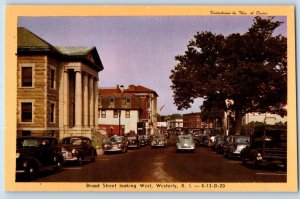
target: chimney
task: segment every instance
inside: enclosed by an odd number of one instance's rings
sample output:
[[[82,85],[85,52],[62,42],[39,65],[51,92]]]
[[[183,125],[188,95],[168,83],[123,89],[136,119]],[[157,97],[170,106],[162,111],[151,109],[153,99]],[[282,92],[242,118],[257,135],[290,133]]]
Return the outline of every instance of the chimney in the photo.
[[[122,93],[124,92],[124,86],[122,85],[119,87]]]

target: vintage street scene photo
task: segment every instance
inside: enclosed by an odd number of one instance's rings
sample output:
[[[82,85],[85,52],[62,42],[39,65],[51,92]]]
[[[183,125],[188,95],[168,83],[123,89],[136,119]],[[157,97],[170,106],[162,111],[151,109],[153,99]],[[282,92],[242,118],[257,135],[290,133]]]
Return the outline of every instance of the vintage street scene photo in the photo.
[[[17,60],[16,117],[16,156],[15,183],[72,182],[86,183],[86,187],[118,188],[138,186],[130,183],[140,183],[153,191],[159,191],[170,186],[175,189],[180,188],[176,183],[201,183],[202,188],[225,188],[226,183],[288,183],[288,119],[288,52],[288,16],[258,15],[244,16],[219,15],[195,16],[19,16],[17,28],[17,51],[15,55]]]

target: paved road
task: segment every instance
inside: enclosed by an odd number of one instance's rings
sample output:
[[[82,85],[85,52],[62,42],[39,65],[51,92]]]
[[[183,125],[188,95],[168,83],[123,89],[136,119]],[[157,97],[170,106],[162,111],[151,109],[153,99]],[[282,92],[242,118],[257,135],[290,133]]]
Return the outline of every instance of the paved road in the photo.
[[[212,152],[210,148],[198,147],[194,153],[176,153],[175,146],[175,137],[172,137],[168,144],[168,148],[157,148],[153,149],[149,146],[140,149],[130,150],[125,154],[117,154],[99,155],[94,163],[87,163],[82,166],[71,164],[66,165],[59,173],[45,172],[35,181],[40,182],[286,182],[286,173],[282,167],[272,168],[261,167],[257,170],[253,170],[242,165],[239,160],[231,160],[225,159],[222,155]]]

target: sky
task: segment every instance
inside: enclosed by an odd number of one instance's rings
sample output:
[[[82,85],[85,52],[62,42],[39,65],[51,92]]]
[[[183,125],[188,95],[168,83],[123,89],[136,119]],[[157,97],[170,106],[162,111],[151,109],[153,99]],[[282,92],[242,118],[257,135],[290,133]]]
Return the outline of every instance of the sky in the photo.
[[[118,85],[124,85],[126,89],[130,84],[144,86],[153,90],[159,95],[158,100],[158,113],[164,115],[176,113],[184,114],[182,113],[200,112],[199,108],[202,104],[203,99],[197,99],[189,110],[178,111],[173,100],[173,92],[171,88],[171,81],[169,78],[171,71],[176,64],[175,56],[184,53],[187,48],[187,44],[197,32],[208,31],[218,34],[228,35],[232,33],[245,33],[251,25],[253,21],[253,17],[245,16],[176,16],[168,17],[160,16],[144,17],[123,17],[20,17],[18,21],[18,27],[25,27],[51,44],[55,46],[94,46],[96,47],[104,67],[104,70],[99,73],[99,86],[104,87],[115,87]],[[274,19],[285,23],[275,30],[275,35],[280,34],[286,36],[286,17],[276,17]]]

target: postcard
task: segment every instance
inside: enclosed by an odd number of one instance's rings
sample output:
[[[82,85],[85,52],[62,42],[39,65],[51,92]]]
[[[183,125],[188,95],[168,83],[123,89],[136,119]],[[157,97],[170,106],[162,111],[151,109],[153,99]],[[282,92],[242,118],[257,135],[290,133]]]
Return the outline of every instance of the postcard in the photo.
[[[281,6],[165,6],[159,5],[140,6],[93,6],[7,5],[6,10],[5,121],[5,191],[72,191],[95,192],[235,192],[297,192],[298,186],[296,103],[295,30],[294,7],[289,5]]]

